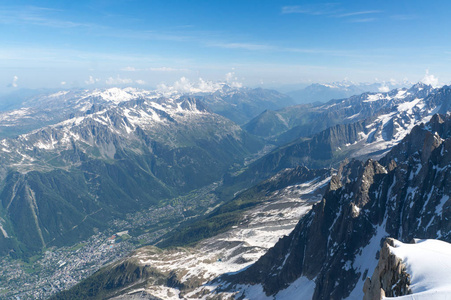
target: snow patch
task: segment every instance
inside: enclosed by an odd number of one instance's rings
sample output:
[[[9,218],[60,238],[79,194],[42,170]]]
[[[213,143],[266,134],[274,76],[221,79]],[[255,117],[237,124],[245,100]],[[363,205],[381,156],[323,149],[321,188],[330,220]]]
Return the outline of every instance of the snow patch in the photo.
[[[315,286],[315,280],[310,280],[307,278],[302,276],[292,283],[286,289],[282,290],[275,295],[274,299],[277,300],[306,299],[304,300],[312,299],[314,292]]]

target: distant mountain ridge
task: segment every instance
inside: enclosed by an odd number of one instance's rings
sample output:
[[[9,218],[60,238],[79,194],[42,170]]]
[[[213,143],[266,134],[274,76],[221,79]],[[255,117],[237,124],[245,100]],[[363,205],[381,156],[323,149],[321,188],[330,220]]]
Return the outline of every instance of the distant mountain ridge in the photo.
[[[47,125],[55,124],[76,116],[82,116],[93,108],[97,109],[133,99],[156,99],[160,98],[175,99],[182,97],[190,97],[195,98],[204,104],[211,111],[222,115],[239,124],[243,124],[255,117],[266,109],[277,109],[294,104],[291,98],[272,90],[243,88],[234,88],[224,84],[218,84],[212,87],[194,88],[187,91],[170,90],[145,90],[133,88],[116,88],[85,90],[81,89],[67,90],[51,93],[43,93],[26,98],[15,104],[14,110],[0,112],[0,138],[13,137]]]
[[[325,84],[315,83],[308,86],[303,89],[290,91],[285,93],[294,99],[298,104],[305,103],[312,103],[325,102],[334,99],[338,99],[347,98],[354,95],[358,95],[367,92],[386,92],[398,88],[406,87],[412,85],[406,82],[400,84],[391,82],[371,83],[357,83],[350,81],[344,81],[340,82],[336,82]]]
[[[310,104],[299,105],[287,107],[276,111],[267,110],[243,126],[244,129],[253,134],[264,137],[280,145],[289,142],[298,137],[306,137],[338,124],[345,124],[365,119],[385,110],[389,110],[400,103],[409,102],[417,98],[423,99],[435,90],[432,86],[421,83],[417,83],[408,89],[406,88],[392,90],[388,92],[379,92],[365,93],[338,100],[331,100],[324,104],[318,106],[314,106]]]
[[[371,157],[376,158],[388,151],[405,137],[414,126],[428,121],[436,113],[446,114],[450,112],[451,98],[451,88],[447,86],[435,89],[430,86],[422,84],[417,84],[408,89],[400,89],[385,93],[366,93],[346,99],[331,101],[321,106],[302,109],[302,106],[288,107],[281,111],[290,113],[289,118],[293,118],[294,122],[305,122],[280,136],[299,131],[304,132],[293,136],[299,137],[277,148],[251,164],[241,173],[235,176],[225,178],[232,184],[243,184],[247,182],[258,182],[285,168],[289,168],[299,165],[303,165],[312,168],[318,168],[336,166],[345,158],[354,158],[365,159]],[[321,131],[317,132],[322,127],[328,127]],[[306,132],[315,132],[309,136]]]
[[[289,96],[280,93],[274,90],[269,90],[260,88],[250,89],[243,88],[234,90],[233,92],[224,92],[231,88],[223,87],[223,89],[211,94],[206,95],[200,98],[212,111],[233,121],[240,125],[244,124],[256,117],[266,109],[273,110],[296,104]]]

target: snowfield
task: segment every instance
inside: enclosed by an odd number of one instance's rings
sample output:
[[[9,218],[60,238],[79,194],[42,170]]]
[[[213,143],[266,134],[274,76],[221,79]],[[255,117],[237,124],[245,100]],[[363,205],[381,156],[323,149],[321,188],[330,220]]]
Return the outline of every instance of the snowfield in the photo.
[[[410,287],[412,291],[411,295],[396,297],[396,299],[435,300],[442,300],[451,299],[451,244],[444,241],[429,239],[427,240],[415,240],[415,244],[406,244],[399,241],[395,240],[395,246],[390,248],[391,252],[402,260],[406,267],[407,273],[411,275],[411,283]],[[393,298],[384,298],[388,300]]]

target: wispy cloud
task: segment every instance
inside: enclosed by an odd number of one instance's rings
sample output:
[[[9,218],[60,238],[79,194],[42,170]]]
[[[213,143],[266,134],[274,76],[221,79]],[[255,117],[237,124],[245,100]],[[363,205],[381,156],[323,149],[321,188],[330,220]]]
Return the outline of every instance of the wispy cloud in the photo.
[[[373,22],[379,19],[375,18],[362,18],[360,19],[354,19],[347,21],[350,23],[366,23]]]
[[[133,83],[133,80],[129,78],[122,78],[118,75],[117,74],[116,78],[110,77],[104,81],[108,85],[116,85],[129,84]]]
[[[101,80],[98,78],[94,78],[93,76],[89,76],[89,79],[85,81],[85,84],[90,85],[98,83]]]
[[[130,78],[124,78],[120,77],[120,75],[115,76],[117,77],[110,77],[105,80],[105,84],[110,85],[126,85],[135,83],[139,85],[143,85],[147,83],[144,80],[140,79],[138,79],[134,80]]]
[[[344,13],[337,16],[338,17],[342,18],[345,17],[350,17],[363,15],[374,14],[378,14],[382,12],[383,11],[375,10],[370,10],[368,11],[362,11],[354,12]]]
[[[281,14],[302,14],[318,16],[323,15],[327,17],[331,17],[342,18],[347,19],[359,16],[378,14],[382,13],[382,11],[378,10],[353,11],[349,12],[342,8],[340,3],[322,3],[318,4],[306,5],[284,6],[281,9]],[[352,19],[348,22],[356,23],[371,22],[376,20],[376,18],[362,18],[360,19]]]
[[[229,43],[207,43],[208,46],[218,47],[219,48],[234,49],[255,50],[275,50],[275,47],[268,45],[263,44],[243,43],[235,43],[231,42]]]
[[[25,24],[59,28],[87,27],[102,26],[95,24],[75,22],[61,18],[59,18],[54,14],[58,14],[62,11],[60,10],[50,8],[33,6],[16,6],[14,7],[0,7],[0,23],[7,24]]]
[[[281,10],[282,15],[283,14],[300,14],[317,15],[321,15],[334,14],[340,11],[338,8],[339,4],[337,3],[321,3],[319,4],[305,5],[283,6]]]

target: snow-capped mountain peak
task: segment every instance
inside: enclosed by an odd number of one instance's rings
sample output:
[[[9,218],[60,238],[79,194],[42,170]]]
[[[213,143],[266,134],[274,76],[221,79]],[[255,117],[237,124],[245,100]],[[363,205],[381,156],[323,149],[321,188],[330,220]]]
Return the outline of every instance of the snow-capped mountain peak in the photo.
[[[117,103],[123,102],[142,97],[151,98],[156,98],[157,94],[151,91],[141,90],[134,88],[128,87],[130,88],[119,88],[116,87],[107,89],[99,90],[99,89],[92,91],[88,91],[84,98],[93,97],[99,97],[106,101]]]

